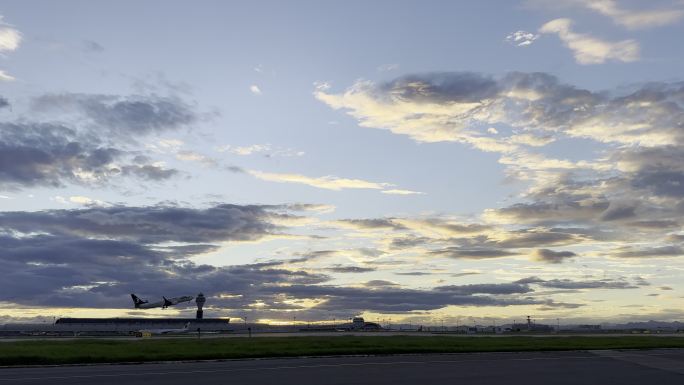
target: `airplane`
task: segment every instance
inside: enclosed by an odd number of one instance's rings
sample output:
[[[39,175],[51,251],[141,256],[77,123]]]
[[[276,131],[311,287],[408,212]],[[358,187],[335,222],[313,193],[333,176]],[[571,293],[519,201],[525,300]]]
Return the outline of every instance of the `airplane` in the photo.
[[[150,303],[149,301],[141,299],[134,294],[131,294],[134,303],[135,309],[147,309],[160,307],[164,309],[170,306],[176,305],[183,302],[187,302],[191,301],[194,297],[190,296],[186,296],[176,297],[168,299],[163,296],[163,300],[158,302]]]
[[[145,329],[139,330],[135,332],[136,335],[141,336],[146,333],[153,335],[158,334],[156,335],[175,334],[181,334],[189,332],[190,322],[187,322],[182,329]]]

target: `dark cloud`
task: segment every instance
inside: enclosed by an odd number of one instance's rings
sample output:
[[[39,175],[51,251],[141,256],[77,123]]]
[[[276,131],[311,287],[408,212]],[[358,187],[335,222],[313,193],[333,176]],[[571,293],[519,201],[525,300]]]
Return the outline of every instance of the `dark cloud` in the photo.
[[[543,262],[556,264],[564,262],[565,259],[570,258],[577,256],[577,254],[573,252],[567,251],[556,251],[548,249],[537,249],[533,256],[535,260]]]
[[[77,210],[53,210],[30,212],[0,212],[0,230],[29,234],[39,232],[57,235],[123,239],[146,244],[169,242],[201,243],[225,241],[244,241],[255,240],[277,232],[278,228],[270,222],[271,219],[282,218],[285,214],[272,213],[273,206],[219,204],[208,208],[200,209],[162,205],[158,206],[138,207],[119,206],[109,207],[94,207]]]
[[[607,279],[593,280],[575,281],[568,279],[557,279],[545,280],[538,277],[528,277],[514,282],[516,283],[526,285],[538,285],[545,288],[564,289],[576,290],[581,289],[637,289],[641,284],[632,284],[624,280],[615,280]]]
[[[410,248],[418,246],[429,243],[433,240],[427,237],[421,237],[409,236],[405,237],[393,238],[390,244],[390,249],[403,249]]]
[[[0,96],[0,109],[7,108],[11,106],[11,105],[8,99]]]
[[[33,109],[40,112],[77,114],[96,126],[101,135],[107,132],[111,135],[133,138],[150,133],[177,129],[185,127],[198,121],[199,117],[194,108],[179,98],[153,95],[135,95],[129,96],[82,94],[64,93],[66,94],[50,94],[37,97],[33,100]]]
[[[484,285],[480,288],[465,288],[461,290],[454,286],[449,290],[424,290],[402,289],[392,287],[382,288],[365,288],[339,287],[324,285],[305,286],[301,285],[293,285],[282,288],[265,288],[265,290],[306,298],[325,298],[326,301],[317,306],[316,310],[327,312],[343,309],[347,313],[357,314],[366,311],[371,311],[387,313],[401,313],[409,311],[438,309],[450,305],[473,306],[507,306],[543,304],[545,300],[529,298],[521,298],[517,296],[478,294],[478,290],[486,292],[496,291],[495,288]],[[508,290],[500,290],[504,293]]]
[[[0,187],[12,188],[38,186],[61,187],[65,182],[85,184],[102,183],[122,173],[122,169],[117,168],[116,164],[129,162],[129,154],[119,149],[108,146],[97,139],[80,135],[77,131],[61,125],[51,124],[27,124],[0,123],[0,183]],[[156,171],[156,180],[169,178],[178,171],[145,164],[123,165],[123,174],[130,174],[150,178],[152,170]]]
[[[461,273],[457,273],[449,275],[452,277],[460,277],[472,275],[477,275],[482,273],[476,272],[463,272]]]
[[[676,257],[684,255],[684,250],[681,246],[673,245],[664,245],[655,247],[639,248],[628,246],[619,248],[606,254],[613,257],[622,258],[639,258]]]
[[[614,208],[612,204],[601,216],[601,220],[606,221],[610,221],[626,219],[631,218],[636,216],[635,209],[636,211],[636,207],[632,206],[615,206]]]
[[[151,159],[137,155],[133,148],[145,135],[187,127],[201,119],[194,107],[179,98],[171,96],[145,95],[118,96],[114,95],[71,94],[44,94],[33,99],[28,120],[0,123],[0,188],[17,188],[37,186],[61,187],[66,183],[90,184],[102,184],[117,176],[132,176],[140,179],[158,181],[168,179],[178,174],[177,170],[167,169],[154,163]],[[0,99],[0,108],[8,102],[4,99]]]
[[[519,281],[515,283],[497,284],[481,284],[459,285],[442,286],[434,288],[436,291],[453,293],[462,295],[479,294],[519,294],[528,293],[534,291],[526,284]]]
[[[75,307],[86,306],[128,307],[125,293],[135,292],[144,295],[180,293],[191,294],[203,290],[211,294],[238,292],[250,301],[256,300],[249,295],[254,285],[291,284],[317,284],[329,280],[326,275],[286,270],[275,264],[256,264],[244,266],[222,267],[195,264],[188,259],[199,254],[217,250],[219,246],[210,242],[256,240],[275,233],[279,228],[269,221],[285,214],[271,212],[275,206],[241,206],[224,204],[202,209],[163,206],[145,207],[115,207],[74,210],[55,210],[36,212],[0,212],[0,260],[0,291],[4,300],[20,304]]]
[[[0,141],[0,179],[1,183],[32,185],[37,184],[60,185],[60,178],[76,179],[76,170],[84,169],[97,170],[101,172],[102,159],[111,160],[116,154],[114,150],[90,146],[85,150],[82,145],[68,139],[74,136],[75,132],[63,126],[53,125],[28,125],[0,123],[0,130],[2,134]],[[90,156],[97,150],[98,156]],[[97,160],[94,165],[91,159]]]
[[[655,194],[660,196],[680,198],[684,197],[684,171],[661,169],[644,169],[637,173],[632,180],[632,185],[637,188],[645,189],[649,190]]]
[[[570,195],[566,194],[556,195],[551,195],[549,191],[544,191],[541,195],[545,194],[545,197],[530,197],[536,199],[532,202],[526,203],[519,203],[496,210],[496,214],[525,223],[544,225],[558,223],[573,223],[579,220],[590,220],[597,217],[607,209],[610,204],[607,200],[584,195]],[[549,201],[551,197],[553,200]]]
[[[121,171],[122,175],[130,176],[134,176],[140,179],[155,181],[162,181],[171,178],[179,173],[178,170],[172,169],[167,169],[159,166],[146,164],[148,165],[129,165],[121,167]]]
[[[341,266],[339,265],[325,269],[328,271],[339,273],[360,273],[371,272],[376,270],[378,269],[370,267],[352,266]]]
[[[496,243],[499,247],[510,248],[528,248],[542,246],[549,246],[573,244],[581,240],[580,237],[572,232],[566,232],[555,229],[534,228],[510,232],[506,234],[507,238]]]
[[[518,252],[510,251],[504,249],[484,248],[479,248],[475,249],[471,248],[453,247],[447,247],[442,249],[429,251],[430,254],[440,256],[458,259],[484,259],[505,257],[518,255]]]
[[[542,306],[538,308],[537,309],[541,311],[548,311],[560,309],[575,309],[583,306],[587,306],[585,304],[571,303],[548,301],[548,303],[546,303]]]
[[[0,214],[0,265],[0,291],[5,302],[34,306],[98,307],[125,308],[130,306],[128,294],[132,292],[153,299],[161,295],[192,295],[200,291],[209,297],[208,312],[224,309],[247,309],[256,303],[271,316],[279,317],[290,311],[301,311],[307,314],[356,314],[364,311],[399,312],[436,309],[451,305],[484,306],[545,305],[549,300],[519,296],[533,291],[528,285],[519,283],[442,286],[431,290],[402,289],[391,281],[373,280],[360,287],[341,287],[327,284],[331,278],[327,275],[293,269],[289,261],[275,261],[245,265],[219,267],[195,264],[190,257],[218,249],[217,242],[256,240],[275,233],[280,229],[270,222],[287,214],[287,206],[243,206],[222,204],[203,209],[167,206],[90,208],[77,210],[54,210],[34,212],[5,212]],[[299,304],[300,300],[314,300],[319,304],[311,308]]]
[[[406,227],[393,221],[392,219],[344,219],[337,222],[361,229],[378,229],[397,230],[401,230],[406,229]]]
[[[627,226],[644,229],[665,229],[676,228],[680,226],[677,221],[664,219],[665,220],[645,220],[629,222],[625,224]]]
[[[478,102],[495,96],[499,91],[497,83],[492,78],[481,74],[468,72],[446,72],[442,73],[415,74],[405,76],[384,84],[379,87],[382,92],[399,99],[421,103],[424,102],[428,103],[469,102]]]

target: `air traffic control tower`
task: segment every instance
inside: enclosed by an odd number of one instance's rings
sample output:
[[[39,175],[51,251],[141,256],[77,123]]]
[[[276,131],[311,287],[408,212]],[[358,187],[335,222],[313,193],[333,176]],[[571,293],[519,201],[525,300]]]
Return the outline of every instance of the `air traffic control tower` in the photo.
[[[195,301],[197,306],[196,319],[202,319],[203,317],[203,310],[202,308],[206,300],[205,296],[200,292],[196,297]]]

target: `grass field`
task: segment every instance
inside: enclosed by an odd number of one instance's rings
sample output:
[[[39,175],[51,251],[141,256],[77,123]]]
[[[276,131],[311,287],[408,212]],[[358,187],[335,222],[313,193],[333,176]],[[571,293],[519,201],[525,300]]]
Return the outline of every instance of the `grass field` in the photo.
[[[444,336],[335,336],[331,337],[275,337],[251,338],[172,339],[114,340],[23,341],[0,343],[0,365],[76,364],[81,363],[133,362],[177,360],[214,359],[362,354],[439,353],[513,351],[619,349],[670,348],[684,348],[684,338],[636,336],[632,337],[551,337],[545,338],[523,337],[470,337],[456,338]]]

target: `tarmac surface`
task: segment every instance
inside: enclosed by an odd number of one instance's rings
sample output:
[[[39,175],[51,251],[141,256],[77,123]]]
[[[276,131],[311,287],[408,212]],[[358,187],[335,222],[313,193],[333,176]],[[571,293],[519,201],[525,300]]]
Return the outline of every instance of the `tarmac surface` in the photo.
[[[367,356],[186,362],[142,364],[12,368],[0,368],[0,384],[81,384],[116,385],[155,384],[275,384],[279,385],[336,384],[412,385],[419,384],[479,384],[483,385],[612,384],[657,384],[661,385],[684,384],[684,349],[658,349],[660,350],[543,352],[422,355]]]

